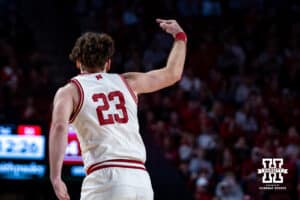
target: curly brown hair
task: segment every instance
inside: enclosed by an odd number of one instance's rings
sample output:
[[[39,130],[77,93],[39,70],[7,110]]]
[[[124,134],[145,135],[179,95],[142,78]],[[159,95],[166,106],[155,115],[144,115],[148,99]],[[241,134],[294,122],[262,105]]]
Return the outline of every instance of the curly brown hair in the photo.
[[[108,34],[100,33],[102,34],[91,32],[87,32],[77,39],[73,48],[69,56],[70,60],[74,62],[79,61],[84,67],[89,68],[103,68],[106,61],[111,58],[114,52],[114,42],[112,38]]]

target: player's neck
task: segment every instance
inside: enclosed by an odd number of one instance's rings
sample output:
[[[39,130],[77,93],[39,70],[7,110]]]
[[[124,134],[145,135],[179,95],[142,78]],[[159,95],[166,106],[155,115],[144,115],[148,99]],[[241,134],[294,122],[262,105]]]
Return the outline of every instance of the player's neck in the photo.
[[[80,70],[82,74],[95,73],[101,73],[105,72],[105,70],[97,68],[93,69],[82,69]]]

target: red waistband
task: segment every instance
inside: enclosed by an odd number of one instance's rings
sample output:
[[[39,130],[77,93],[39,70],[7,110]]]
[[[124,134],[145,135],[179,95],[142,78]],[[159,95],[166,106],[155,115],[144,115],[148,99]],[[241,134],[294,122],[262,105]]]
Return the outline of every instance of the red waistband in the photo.
[[[128,168],[137,169],[146,170],[146,169],[143,162],[142,161],[126,159],[112,159],[110,160],[102,161],[94,164],[88,167],[87,171],[87,175],[88,175],[97,170],[103,169],[104,168],[115,167],[124,168]],[[118,164],[119,163],[125,163],[132,164],[136,164],[138,165],[134,165]],[[110,164],[105,164],[109,162]],[[117,163],[114,163],[115,162]]]

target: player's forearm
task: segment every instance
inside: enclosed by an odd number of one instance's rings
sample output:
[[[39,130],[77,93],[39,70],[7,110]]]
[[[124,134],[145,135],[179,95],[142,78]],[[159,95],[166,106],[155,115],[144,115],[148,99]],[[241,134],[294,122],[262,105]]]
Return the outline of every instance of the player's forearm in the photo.
[[[183,71],[186,54],[186,42],[181,40],[175,40],[173,47],[170,53],[168,58],[166,67],[168,75],[169,76],[170,76],[173,81],[176,82],[181,79],[181,76]]]
[[[157,19],[157,22],[163,30],[172,35],[175,39],[175,41],[169,55],[166,66],[162,68],[155,70],[150,71],[146,73],[129,73],[123,74],[125,78],[128,82],[130,86],[137,94],[148,93],[153,92],[172,85],[176,82],[180,80],[183,71],[186,54],[186,47],[187,37],[183,30],[175,20],[171,20]]]
[[[65,152],[67,145],[67,134],[68,124],[66,123],[54,123],[51,125],[51,129],[49,139],[49,151],[50,171],[50,178],[52,181],[58,178],[61,178],[61,173],[63,162]]]

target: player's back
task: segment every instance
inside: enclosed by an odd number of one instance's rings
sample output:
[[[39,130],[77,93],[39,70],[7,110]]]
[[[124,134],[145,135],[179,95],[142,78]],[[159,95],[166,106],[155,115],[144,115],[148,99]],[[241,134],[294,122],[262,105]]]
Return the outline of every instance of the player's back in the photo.
[[[134,93],[128,85],[126,81],[121,75],[104,73],[92,73],[90,74],[82,74],[75,77],[71,80],[77,87],[80,96],[78,105],[70,120],[73,125],[77,130],[78,134],[78,138],[80,142],[84,164],[87,171],[97,163],[105,162],[109,164],[139,167],[140,164],[145,162],[146,157],[144,144],[140,135],[137,114],[137,98]],[[126,163],[123,162],[125,159]]]

